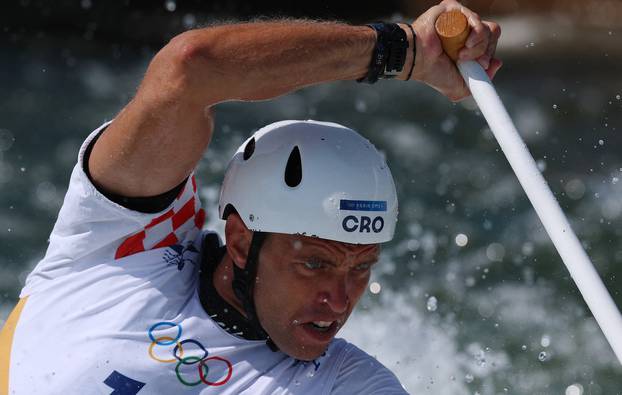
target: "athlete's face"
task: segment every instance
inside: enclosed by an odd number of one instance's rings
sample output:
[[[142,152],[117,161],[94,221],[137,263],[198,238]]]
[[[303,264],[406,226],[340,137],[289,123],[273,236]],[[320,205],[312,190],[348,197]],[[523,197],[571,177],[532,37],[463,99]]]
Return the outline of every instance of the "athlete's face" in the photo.
[[[356,245],[303,236],[271,234],[267,239],[260,253],[257,280],[255,288],[255,303],[260,322],[280,350],[293,357],[302,360],[312,360],[322,355],[333,337],[344,324],[365,290],[369,279],[371,266],[377,262],[380,249],[378,245]]]

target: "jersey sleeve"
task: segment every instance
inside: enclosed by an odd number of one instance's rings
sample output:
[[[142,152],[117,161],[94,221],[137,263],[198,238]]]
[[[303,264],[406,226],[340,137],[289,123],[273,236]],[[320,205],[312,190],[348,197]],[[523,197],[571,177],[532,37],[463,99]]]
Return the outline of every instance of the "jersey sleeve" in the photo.
[[[49,283],[68,274],[86,270],[96,265],[107,264],[117,264],[122,265],[127,258],[139,253],[161,248],[182,245],[184,240],[196,236],[201,229],[205,219],[205,213],[200,204],[194,175],[190,176],[172,203],[162,211],[154,213],[146,213],[132,210],[110,200],[95,187],[84,170],[83,162],[88,145],[109,125],[109,121],[91,133],[83,144],[79,152],[78,161],[72,172],[68,189],[50,237],[46,254],[27,278],[20,297],[24,297],[50,285]]]
[[[348,344],[345,352],[345,356],[341,365],[332,390],[329,394],[340,395],[406,395],[408,394],[395,375],[381,363],[371,356],[352,344]]]

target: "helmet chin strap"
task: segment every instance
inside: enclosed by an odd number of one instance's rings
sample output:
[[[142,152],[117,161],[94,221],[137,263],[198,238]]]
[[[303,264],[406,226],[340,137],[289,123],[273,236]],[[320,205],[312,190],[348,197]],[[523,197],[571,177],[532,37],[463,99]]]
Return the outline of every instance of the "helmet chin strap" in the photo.
[[[247,318],[250,324],[260,335],[266,339],[266,343],[274,353],[279,350],[260,323],[256,311],[253,294],[254,286],[256,280],[259,254],[262,245],[265,240],[267,233],[255,231],[253,234],[247,257],[246,264],[244,269],[239,268],[235,263],[233,266],[233,277],[232,287],[236,296],[243,306]]]

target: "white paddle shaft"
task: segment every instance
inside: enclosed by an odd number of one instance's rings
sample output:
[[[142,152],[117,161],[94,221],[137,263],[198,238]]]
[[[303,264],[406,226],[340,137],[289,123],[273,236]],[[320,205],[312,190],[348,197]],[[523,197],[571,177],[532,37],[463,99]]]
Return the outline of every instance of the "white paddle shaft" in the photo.
[[[515,127],[487,74],[476,61],[459,62],[458,67],[480,109],[517,177],[578,288],[618,359],[622,364],[622,316],[572,229],[568,221]]]

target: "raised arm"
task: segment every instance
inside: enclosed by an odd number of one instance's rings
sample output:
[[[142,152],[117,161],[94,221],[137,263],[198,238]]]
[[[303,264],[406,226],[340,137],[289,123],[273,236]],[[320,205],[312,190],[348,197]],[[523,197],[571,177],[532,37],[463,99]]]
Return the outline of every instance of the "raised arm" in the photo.
[[[177,36],[154,57],[134,99],[122,110],[94,146],[89,162],[90,173],[94,183],[108,192],[129,197],[158,195],[175,187],[193,170],[210,141],[213,125],[211,109],[217,103],[232,100],[260,100],[272,98],[306,86],[329,81],[358,79],[366,74],[376,41],[376,33],[367,27],[341,24],[298,21],[279,21],[228,25],[189,31]],[[446,9],[461,7],[454,1],[446,1],[426,13],[413,24],[417,35],[417,60],[413,77],[432,81],[430,71],[443,55],[434,45],[435,31],[428,26],[430,18]],[[493,35],[479,20],[472,19],[478,41],[485,41],[485,49],[473,51],[469,58],[478,58],[486,52]],[[460,76],[455,75],[454,82],[448,78],[449,87],[435,87],[453,99],[467,95]],[[412,51],[408,50],[404,70],[398,78],[405,79],[413,60]],[[412,49],[413,38],[407,25],[401,25],[406,33]]]
[[[271,98],[314,83],[360,77],[366,72],[375,42],[375,34],[370,28],[329,23],[295,22],[273,22],[229,25],[189,31],[177,36],[154,57],[135,97],[115,119],[95,145],[89,161],[90,173],[96,184],[110,192],[130,197],[157,195],[175,187],[192,171],[210,141],[212,130],[211,106],[220,102],[231,100],[257,100]]]

